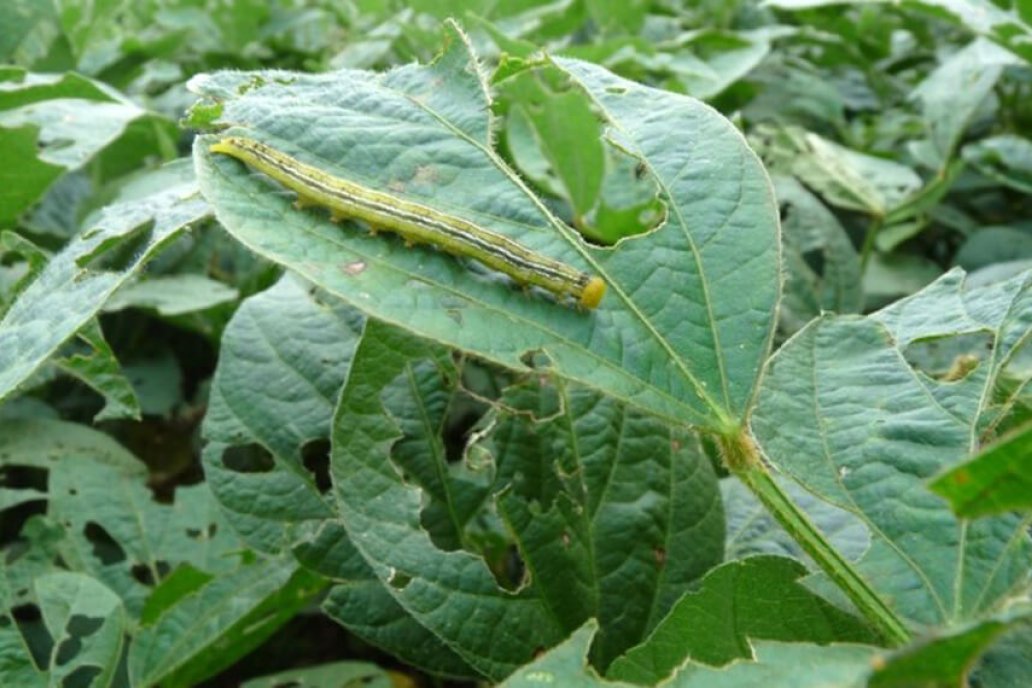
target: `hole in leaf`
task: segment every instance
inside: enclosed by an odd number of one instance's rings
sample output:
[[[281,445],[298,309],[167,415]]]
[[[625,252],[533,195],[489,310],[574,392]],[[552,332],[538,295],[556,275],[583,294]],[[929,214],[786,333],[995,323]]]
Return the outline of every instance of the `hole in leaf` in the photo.
[[[134,564],[131,569],[131,575],[139,582],[149,587],[155,586],[156,582],[154,573],[150,567],[144,564]],[[172,569],[166,561],[160,560],[153,565],[157,572],[157,576],[158,580],[165,578]]]
[[[606,93],[617,95],[622,95],[627,92],[627,88],[620,86],[610,86],[605,89]]]
[[[103,626],[104,619],[77,614],[68,621],[67,627],[69,634],[77,637],[84,638],[94,634]]]
[[[388,581],[392,587],[398,590],[404,590],[411,581],[412,577],[406,574],[400,572],[394,571]]]
[[[550,364],[550,359],[544,352],[535,349],[524,352],[520,355],[520,361],[531,370],[535,370],[548,368]]]
[[[55,138],[48,140],[43,140],[41,139],[37,141],[37,148],[40,150],[55,151],[59,151],[73,146],[75,142],[70,138]]]
[[[21,636],[25,641],[37,667],[46,667],[49,663],[53,648],[53,639],[42,623],[42,616],[38,607],[33,604],[14,605],[10,610],[10,615],[17,625]]]
[[[129,269],[143,253],[152,240],[153,234],[153,220],[149,220],[128,232],[102,239],[93,250],[76,259],[77,266],[92,270],[105,271],[123,272]]]
[[[63,665],[76,658],[81,651],[84,639],[97,632],[103,626],[103,619],[76,614],[69,621],[66,627],[68,637],[59,645],[56,660],[57,665]]]
[[[242,473],[262,473],[272,471],[275,465],[274,459],[270,452],[256,442],[247,445],[230,447],[223,453],[222,460],[224,465],[231,470]]]
[[[63,688],[87,688],[93,685],[94,680],[101,672],[101,668],[97,666],[83,665],[78,667],[65,677],[61,684]]]
[[[92,544],[93,554],[104,566],[112,565],[126,560],[126,553],[119,543],[97,522],[89,521],[83,529],[83,536]]]
[[[213,523],[209,523],[204,529],[192,528],[187,528],[186,533],[188,537],[195,540],[206,539],[210,540],[214,537],[217,531],[217,524]]]
[[[924,339],[913,342],[904,349],[903,356],[912,368],[942,382],[957,382],[966,378],[981,366],[992,348],[993,338],[990,332],[975,332],[948,336]]]
[[[518,588],[522,583],[526,574],[526,567],[519,552],[517,546],[513,544],[508,547],[505,560],[505,579],[499,582],[505,587],[511,590]]]
[[[302,463],[314,476],[317,489],[324,494],[329,491],[332,485],[330,474],[330,444],[328,439],[320,438],[306,443],[301,450]]]
[[[15,620],[20,623],[29,623],[37,621],[41,619],[41,614],[39,609],[36,605],[30,604],[23,604],[11,608],[10,613]]]
[[[814,249],[803,252],[802,257],[807,266],[819,277],[823,277],[825,273],[825,269],[826,257],[824,252],[820,249]]]

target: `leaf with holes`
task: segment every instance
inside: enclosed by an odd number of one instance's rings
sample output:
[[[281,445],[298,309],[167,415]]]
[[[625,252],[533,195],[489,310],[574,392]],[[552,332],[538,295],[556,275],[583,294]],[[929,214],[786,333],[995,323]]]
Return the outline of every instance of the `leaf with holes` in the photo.
[[[269,71],[220,73],[194,78],[190,87],[220,108],[219,123],[233,132],[261,140],[327,172],[372,186],[475,222],[540,253],[605,279],[610,289],[599,308],[589,313],[562,306],[544,294],[520,292],[498,276],[425,247],[406,249],[400,241],[334,225],[324,214],[292,210],[291,201],[236,161],[207,151],[215,137],[199,137],[194,157],[200,182],[221,223],[241,242],[377,318],[509,367],[523,368],[527,355],[538,351],[556,372],[673,421],[717,429],[737,428],[750,403],[771,336],[779,287],[777,216],[770,182],[735,127],[698,101],[623,80],[598,67],[573,60],[553,61],[603,116],[611,144],[638,158],[656,181],[670,210],[665,226],[607,250],[591,246],[560,222],[491,148],[490,97],[476,60],[462,34],[449,24],[450,47],[430,66],[413,65],[381,74],[348,70],[321,75]]]

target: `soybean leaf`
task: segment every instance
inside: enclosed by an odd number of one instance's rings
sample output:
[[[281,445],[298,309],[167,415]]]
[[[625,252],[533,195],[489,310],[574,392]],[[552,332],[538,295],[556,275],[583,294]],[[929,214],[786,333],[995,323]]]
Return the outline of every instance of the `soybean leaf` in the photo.
[[[1032,275],[1027,273],[987,287],[964,289],[963,272],[953,271],[917,294],[868,317],[824,316],[803,329],[771,359],[752,425],[765,455],[782,471],[811,492],[861,519],[870,531],[872,546],[855,567],[871,588],[903,618],[915,625],[935,625],[970,619],[991,608],[1023,578],[1032,560],[1032,549],[1025,533],[1028,524],[1017,515],[997,516],[973,522],[956,520],[946,504],[925,490],[925,480],[976,449],[982,435],[1009,412],[1010,402],[996,395],[1002,371],[1032,330]],[[923,343],[951,338],[966,345],[953,372],[939,377],[918,369]]]
[[[287,277],[268,290],[246,300],[232,318],[223,335],[220,359],[212,384],[208,410],[202,431],[207,443],[203,456],[208,484],[235,528],[253,547],[273,553],[293,543],[292,527],[310,520],[318,521],[335,515],[331,502],[322,494],[328,487],[305,461],[329,450],[317,445],[328,438],[335,399],[348,369],[362,319],[333,298],[324,301],[298,280]],[[315,453],[306,458],[306,447]]]
[[[597,618],[601,628],[591,653],[593,664],[602,671],[619,654],[645,637],[698,578],[721,559],[724,522],[711,466],[695,435],[669,428],[657,420],[583,388],[545,385],[509,389],[500,401],[508,411],[492,426],[488,441],[498,484],[512,483],[498,501],[499,511],[517,540],[523,560],[545,602],[569,630],[591,617]]]
[[[774,554],[802,559],[812,570],[813,565],[799,545],[777,522],[772,515],[742,482],[734,478],[725,478],[720,482],[728,526],[726,544],[727,559],[732,560],[758,554]],[[838,552],[850,560],[859,559],[870,545],[870,535],[863,523],[853,515],[818,498],[789,480],[778,480],[779,485],[821,530]]]
[[[689,658],[698,664],[723,665],[735,659],[748,659],[750,639],[816,643],[845,642],[873,643],[876,637],[858,619],[838,609],[801,585],[798,579],[806,574],[806,568],[796,560],[781,557],[761,556],[725,564],[711,571],[702,582],[699,590],[683,597],[643,643],[632,649],[612,665],[606,677],[653,686],[671,674]]]
[[[1012,630],[1027,636],[1032,622],[1027,614],[1001,614],[996,617],[965,625],[950,632],[919,640],[909,647],[894,653],[878,663],[867,684],[871,688],[907,688],[918,685],[940,686],[961,685],[967,681],[974,663],[990,649],[986,659],[992,661],[992,646],[1003,635]],[[1032,664],[1027,657],[1014,662],[1012,668],[1016,675],[1025,674],[1019,681],[1027,680]],[[984,664],[978,685],[1009,685],[994,682],[991,667]]]
[[[443,400],[440,380],[452,378],[446,356],[370,322],[359,347],[335,423],[333,468],[342,521],[353,543],[399,605],[484,675],[501,677],[560,634],[597,614],[607,630],[595,653],[604,665],[632,639],[642,637],[689,584],[719,558],[722,526],[711,469],[691,438],[587,390],[515,388],[501,398],[503,416],[489,423],[466,466],[448,468],[433,438]],[[481,557],[453,548],[460,542],[468,550],[481,551],[471,515],[494,494],[531,577],[515,591],[508,590],[488,551]],[[644,499],[652,506],[632,511],[626,505]],[[632,592],[623,585],[626,575],[640,582]],[[456,617],[478,622],[454,625]],[[392,452],[393,467],[380,457]]]
[[[821,196],[831,205],[842,209],[859,211],[877,217],[884,217],[921,188],[921,179],[911,168],[899,162],[870,155],[846,147],[812,132],[807,132],[795,126],[761,130],[763,138],[757,137],[756,142],[775,169],[793,175]]]
[[[938,168],[943,168],[953,155],[958,142],[978,108],[982,107],[1006,66],[1021,63],[1013,54],[986,40],[979,39],[949,57],[916,88],[912,95],[921,102],[926,128],[929,135],[928,143]],[[963,88],[958,91],[957,84],[963,84]]]
[[[179,488],[174,505],[156,504],[145,484],[146,467],[108,436],[80,425],[50,420],[9,420],[0,424],[0,452],[4,466],[33,469],[46,475],[46,491],[7,488],[4,507],[32,501],[47,500],[47,516],[63,528],[53,552],[71,570],[89,574],[119,595],[132,618],[138,617],[152,586],[179,563],[186,562],[211,573],[235,569],[239,541],[229,532],[205,486]]]
[[[41,198],[46,189],[64,172],[80,168],[101,152],[123,137],[134,138],[133,146],[120,151],[119,169],[131,169],[144,155],[164,150],[171,136],[171,123],[144,110],[110,87],[75,74],[62,76],[33,74],[23,70],[13,70],[0,77],[0,144],[8,157],[8,164],[0,177],[0,226],[10,225],[24,210]]]
[[[128,284],[121,288],[105,303],[104,310],[110,312],[132,307],[154,309],[159,315],[175,316],[209,309],[219,305],[235,301],[238,296],[237,290],[218,281],[196,274],[181,274],[146,279]]]
[[[5,230],[0,233],[0,256],[3,260],[0,264],[0,311],[1,316],[17,296],[39,273],[47,263],[50,257],[49,253],[21,235],[9,230]]]
[[[81,342],[85,346],[85,350],[77,350],[53,361],[61,370],[79,379],[104,397],[105,405],[95,416],[94,421],[123,418],[140,419],[141,408],[136,393],[123,371],[118,361],[106,340],[98,322],[94,319],[77,333],[77,343]]]
[[[1032,259],[1032,231],[1015,227],[990,227],[982,228],[972,234],[958,250],[954,258],[954,264],[968,271],[972,271],[1012,261]]]
[[[278,557],[259,560],[222,574],[181,598],[137,632],[128,655],[128,671],[132,685],[192,686],[215,674],[255,648],[314,599],[326,584],[321,578],[301,568],[289,557]]]
[[[1029,139],[1014,135],[1005,134],[984,139],[963,148],[963,158],[985,175],[1022,193],[1032,194],[1032,143]]]
[[[119,597],[90,576],[67,572],[55,572],[40,577],[34,582],[41,615],[53,642],[53,649],[48,670],[50,685],[65,685],[71,682],[89,680],[89,685],[99,687],[113,685],[122,651],[127,624],[126,613]]]
[[[1032,34],[1029,23],[1029,12],[1025,3],[1020,0],[1013,1],[1014,9],[1005,9],[990,0],[904,0],[900,5],[924,11],[934,16],[948,19],[960,24],[978,35],[987,36],[1032,63],[1032,49],[1029,45]],[[867,1],[863,0],[765,0],[765,5],[790,10],[803,10],[811,8],[849,4],[878,4],[880,0]]]
[[[933,491],[949,500],[951,507],[958,516],[969,518],[1001,513],[1011,510],[1032,510],[1032,426],[1027,426],[985,449],[972,459],[949,470],[934,480],[930,485]]]
[[[573,213],[574,226],[580,227],[598,199],[605,170],[605,151],[601,136],[601,125],[583,93],[575,90],[556,92],[553,87],[554,75],[546,71],[527,71],[501,83],[500,87],[512,103],[508,112],[506,131],[510,152],[521,168],[546,189],[558,193],[569,203]]]
[[[786,280],[780,314],[782,327],[788,333],[792,333],[823,312],[851,313],[860,311],[863,301],[859,257],[843,227],[831,212],[812,194],[792,177],[777,176],[775,186],[782,209],[782,221]]]
[[[554,684],[568,686],[572,688],[608,687],[617,688],[629,688],[634,684],[603,681],[588,663],[587,656],[592,640],[598,629],[597,623],[591,619],[564,641],[551,649],[533,662],[519,669],[503,682],[499,684],[499,688],[529,688],[543,684]]]
[[[870,664],[875,656],[876,649],[859,645],[836,645],[825,647],[802,643],[756,642],[753,647],[752,661],[737,662],[727,667],[715,668],[689,663],[684,666],[671,678],[661,684],[665,688],[749,688],[759,685],[790,685],[805,688],[821,688],[827,686],[860,686],[870,671]],[[531,688],[545,683],[582,688],[629,688],[637,684],[600,679],[586,661],[587,651],[597,627],[594,622],[588,622],[565,641],[530,664],[521,668],[502,684],[500,688]]]
[[[325,498],[328,477],[310,460],[329,450],[321,442],[328,438],[334,401],[347,372],[363,320],[349,308],[287,276],[270,289],[246,300],[228,325],[222,341],[222,355],[215,375],[203,434],[209,442],[203,453],[208,483],[234,528],[255,548],[272,553],[291,546],[304,566],[338,581],[324,601],[327,613],[354,633],[433,673],[469,677],[475,673],[397,605],[350,543],[347,534],[335,520],[336,506]],[[277,421],[291,417],[291,424]]]
[[[40,3],[33,0],[13,0],[0,6],[0,24],[6,29],[0,37],[0,62],[30,67],[38,60],[44,57],[59,34],[56,18],[56,9],[51,3]]]
[[[394,599],[388,589],[376,576],[356,551],[354,557],[362,563],[348,579],[338,581],[327,595],[322,608],[328,615],[356,635],[410,664],[436,676],[444,676],[470,680],[475,679],[479,674],[437,636],[421,624],[401,605]],[[338,529],[337,535],[346,539],[346,532]],[[334,575],[341,575],[341,569],[335,568]]]
[[[1021,57],[1027,62],[1032,62],[1032,48],[1030,44],[1032,33],[1029,22],[1031,17],[1026,3],[1021,0],[1015,0],[1011,9],[1004,9],[989,0],[908,0],[908,4],[918,7],[930,9],[941,15],[955,20],[977,34],[987,36]]]
[[[0,560],[0,651],[4,660],[0,665],[0,680],[6,685],[24,686],[28,688],[42,688],[47,685],[47,677],[37,666],[30,646],[13,618],[12,611],[20,602],[14,588],[19,583],[9,580],[8,564]],[[29,582],[25,580],[25,586],[29,588]]]
[[[181,164],[171,164],[127,186],[123,192],[128,199],[105,208],[94,222],[59,252],[24,290],[0,321],[0,400],[7,397],[45,362],[58,348],[96,315],[108,297],[189,224],[203,219],[208,213],[207,203],[198,196],[190,170]],[[156,182],[164,186],[141,197],[134,197],[137,188],[149,189]]]
[[[436,545],[422,525],[422,501],[436,492],[446,495],[447,524],[457,530],[463,524],[456,499],[484,493],[473,485],[462,486],[463,477],[446,470],[437,444],[435,414],[427,414],[433,399],[449,389],[442,379],[456,378],[448,352],[370,320],[358,349],[334,419],[332,469],[340,516],[352,542],[394,599],[420,624],[426,627],[481,674],[500,679],[531,657],[536,647],[552,645],[560,636],[558,620],[550,613],[536,586],[525,586],[514,592],[502,588],[483,558],[463,549],[443,550]],[[401,393],[400,383],[410,390],[401,411],[422,409],[427,421],[400,424],[407,416],[394,419],[386,410],[384,393]],[[416,434],[405,470],[384,459],[401,436],[402,426]]]
[[[659,185],[671,212],[665,227],[607,250],[589,247],[546,209],[490,148],[490,99],[476,62],[459,32],[452,26],[450,48],[429,67],[412,66],[381,74],[345,70],[321,76],[279,72],[215,74],[193,80],[190,86],[221,108],[220,124],[275,145],[334,174],[364,182],[477,221],[538,251],[604,277],[611,290],[599,309],[589,314],[562,307],[541,294],[523,295],[497,278],[430,249],[405,250],[399,241],[334,226],[321,215],[290,210],[288,198],[267,193],[268,185],[235,161],[208,153],[209,138],[199,138],[194,153],[201,182],[223,225],[241,242],[378,318],[510,367],[522,368],[525,353],[542,351],[557,372],[665,417],[713,428],[734,427],[747,408],[768,346],[779,285],[777,224],[771,188],[760,164],[731,125],[695,100],[621,80],[600,68],[572,60],[554,61],[590,98],[606,119],[613,143],[641,159]]]

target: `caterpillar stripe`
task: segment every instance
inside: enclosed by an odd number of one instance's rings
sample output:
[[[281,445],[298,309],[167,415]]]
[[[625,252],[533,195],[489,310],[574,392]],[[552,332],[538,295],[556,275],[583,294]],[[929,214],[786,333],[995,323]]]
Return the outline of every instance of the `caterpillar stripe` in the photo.
[[[486,229],[468,220],[333,176],[256,140],[242,137],[226,137],[210,146],[210,151],[231,156],[264,173],[297,193],[299,206],[317,205],[329,208],[334,219],[356,218],[364,221],[374,228],[394,231],[408,242],[431,244],[450,254],[471,258],[522,283],[543,288],[561,298],[572,297],[581,306],[594,309],[605,294],[605,282],[599,277],[582,272],[564,263],[539,254],[506,237]]]

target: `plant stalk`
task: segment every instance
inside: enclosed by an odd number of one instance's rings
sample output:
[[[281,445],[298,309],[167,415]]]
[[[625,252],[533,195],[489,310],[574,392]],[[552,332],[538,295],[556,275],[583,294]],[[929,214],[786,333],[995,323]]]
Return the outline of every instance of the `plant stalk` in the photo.
[[[848,597],[889,646],[901,646],[911,642],[911,634],[903,622],[885,603],[860,575],[849,561],[834,548],[809,518],[790,498],[774,480],[761,458],[755,443],[745,430],[736,437],[725,437],[720,440],[722,453],[727,466],[752,492],[787,532]]]
[[[876,236],[882,227],[884,220],[881,216],[874,216],[871,220],[861,248],[860,259],[861,276],[866,273],[866,269],[875,247]]]

